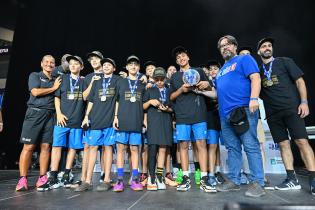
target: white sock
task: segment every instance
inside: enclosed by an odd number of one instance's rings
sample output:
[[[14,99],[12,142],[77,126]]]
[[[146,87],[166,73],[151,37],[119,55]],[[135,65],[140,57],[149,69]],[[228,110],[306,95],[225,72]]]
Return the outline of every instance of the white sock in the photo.
[[[215,173],[222,171],[220,170],[220,166],[216,166],[215,169]]]
[[[189,171],[183,171],[183,176],[185,176],[185,175],[189,177]]]
[[[201,172],[201,178],[208,175],[208,173],[206,172]]]

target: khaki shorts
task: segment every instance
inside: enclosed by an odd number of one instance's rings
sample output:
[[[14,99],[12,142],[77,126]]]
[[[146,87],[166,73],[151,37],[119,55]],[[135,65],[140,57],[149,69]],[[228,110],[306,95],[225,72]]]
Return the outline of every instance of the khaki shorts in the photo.
[[[263,126],[261,119],[258,119],[257,130],[257,138],[258,136],[259,143],[263,143],[267,140],[266,139]]]

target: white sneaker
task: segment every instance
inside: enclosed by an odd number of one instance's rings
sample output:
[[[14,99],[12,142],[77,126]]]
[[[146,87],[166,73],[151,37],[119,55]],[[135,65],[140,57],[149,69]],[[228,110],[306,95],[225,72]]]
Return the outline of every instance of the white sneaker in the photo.
[[[164,182],[163,177],[159,176],[157,176],[156,181],[157,185],[157,189],[160,190],[165,190],[166,188],[166,186]]]

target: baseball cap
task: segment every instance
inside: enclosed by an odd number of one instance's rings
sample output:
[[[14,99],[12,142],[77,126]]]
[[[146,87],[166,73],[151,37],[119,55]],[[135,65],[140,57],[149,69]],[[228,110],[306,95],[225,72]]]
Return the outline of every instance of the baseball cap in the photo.
[[[249,123],[247,117],[246,110],[245,112],[245,107],[240,107],[235,109],[231,112],[229,121],[233,128],[235,132],[239,135],[240,135],[246,132],[249,128]]]
[[[148,61],[144,63],[144,68],[145,68],[150,65],[156,66],[156,63],[153,61]]]
[[[160,77],[166,77],[166,73],[165,69],[161,67],[157,67],[154,71],[153,74],[153,78]]]
[[[188,51],[182,46],[178,46],[174,48],[173,48],[172,52],[172,56],[175,57],[180,53],[184,53],[183,52],[187,54],[188,54]]]
[[[89,53],[88,52],[87,57],[88,59],[93,56],[100,57],[98,58],[103,59],[103,54],[99,51],[93,51]]]
[[[257,46],[257,50],[259,50],[262,44],[266,42],[270,42],[273,46],[274,45],[274,41],[276,41],[272,38],[270,37],[266,37],[262,39],[258,42]]]
[[[102,65],[106,62],[111,63],[116,69],[116,65],[114,60],[110,58],[103,58],[101,61],[101,65]]]
[[[128,57],[127,60],[127,64],[133,61],[138,62],[136,63],[140,63],[140,59],[136,56],[134,55],[132,55]]]
[[[71,62],[69,61],[72,60],[72,59],[80,62],[81,65],[84,65],[83,60],[78,56],[74,55],[70,55],[66,57],[67,62]]]

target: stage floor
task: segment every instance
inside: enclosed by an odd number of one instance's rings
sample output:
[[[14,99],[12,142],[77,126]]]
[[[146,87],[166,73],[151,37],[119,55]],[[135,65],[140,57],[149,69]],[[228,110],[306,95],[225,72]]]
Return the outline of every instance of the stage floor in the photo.
[[[175,188],[169,188],[164,191],[153,191],[134,192],[127,188],[123,193],[107,192],[102,192],[92,191],[79,193],[63,188],[45,192],[37,192],[33,187],[30,191],[24,192],[15,192],[15,186],[17,182],[18,175],[18,171],[0,171],[0,209],[64,209],[68,210],[73,209],[109,209],[113,210],[118,209],[173,209],[208,209],[221,210],[227,202],[232,202],[237,203],[287,205],[293,204],[314,205],[315,210],[315,196],[309,194],[308,177],[300,175],[298,176],[303,189],[292,192],[268,190],[266,196],[257,199],[245,197],[246,185],[242,185],[241,191],[235,192],[219,193],[205,193],[199,190],[196,185],[193,185],[191,190],[187,192],[177,192]],[[285,177],[283,175],[268,174],[273,184],[278,183]],[[37,178],[37,172],[31,172],[29,179],[29,185],[34,185]],[[97,184],[99,174],[95,173],[95,187]]]

